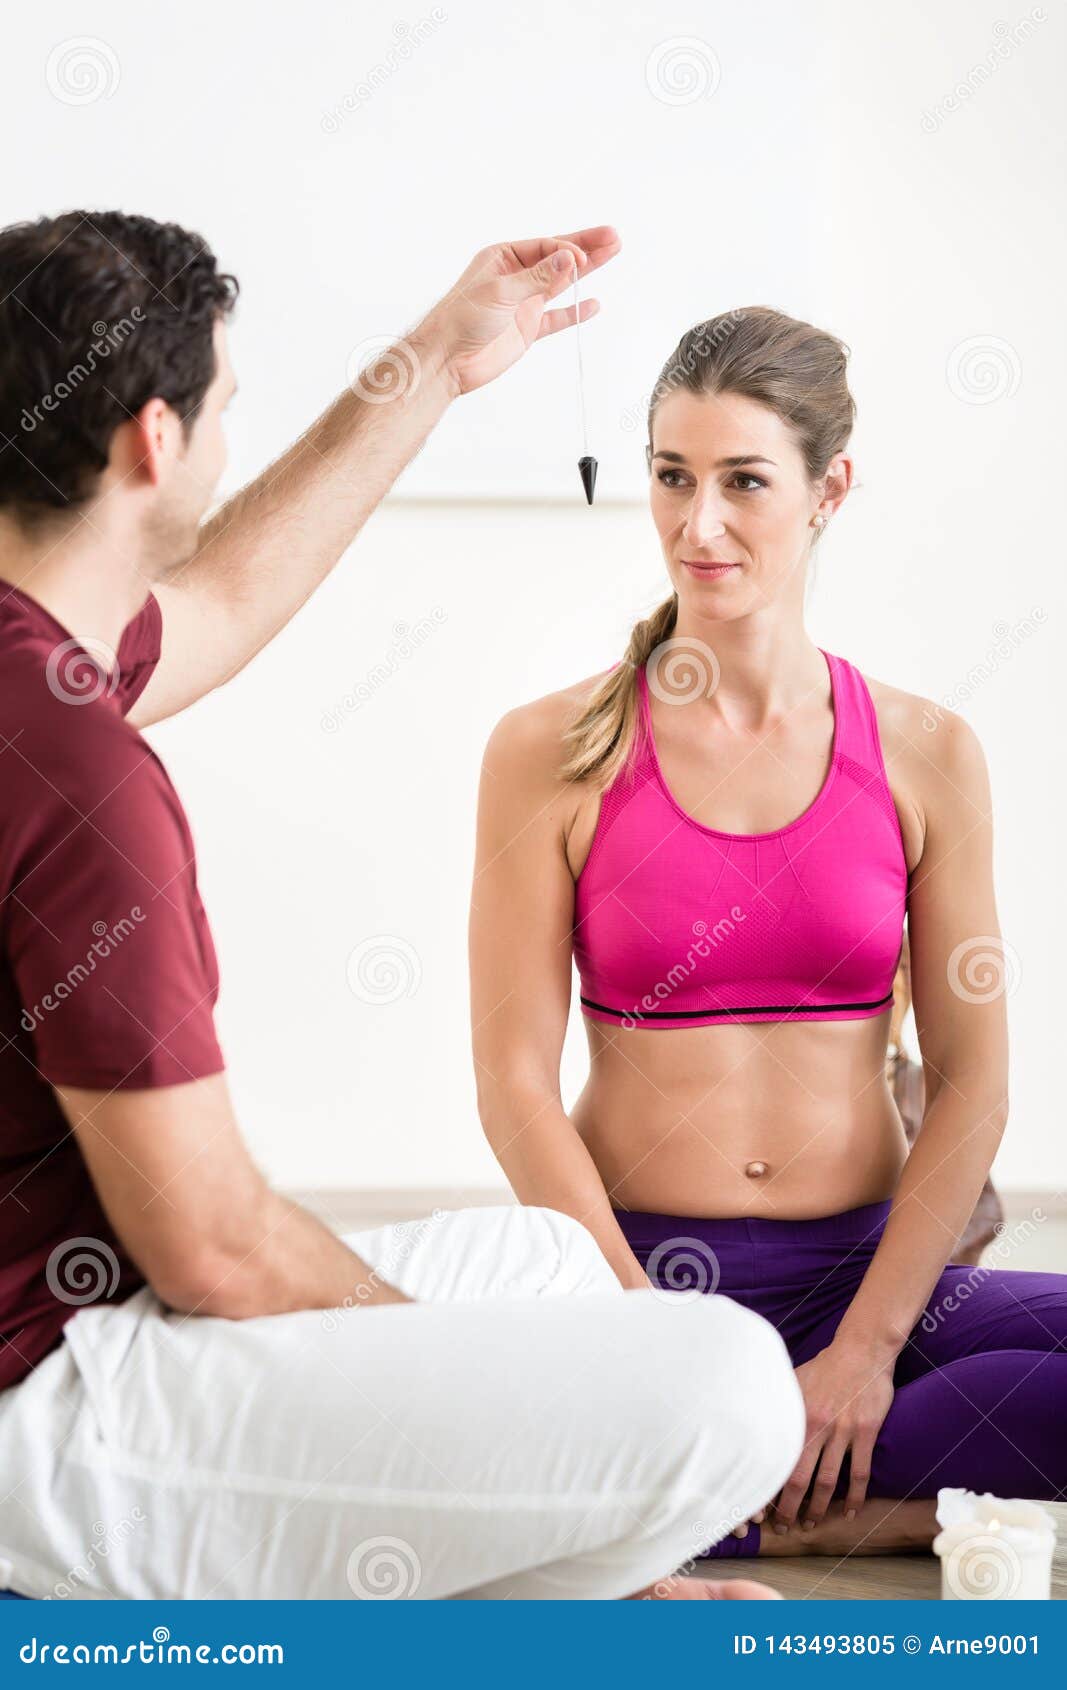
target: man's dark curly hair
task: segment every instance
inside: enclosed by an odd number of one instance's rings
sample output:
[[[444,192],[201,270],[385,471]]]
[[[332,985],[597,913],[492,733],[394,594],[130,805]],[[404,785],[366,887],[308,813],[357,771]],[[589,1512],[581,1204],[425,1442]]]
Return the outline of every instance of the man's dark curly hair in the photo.
[[[217,368],[212,339],[215,320],[231,312],[239,292],[236,278],[218,271],[216,259],[201,236],[180,226],[122,212],[77,210],[0,229],[0,504],[26,525],[58,511],[73,511],[92,496],[99,473],[106,467],[112,432],[154,396],[166,400],[180,416],[186,439]]]

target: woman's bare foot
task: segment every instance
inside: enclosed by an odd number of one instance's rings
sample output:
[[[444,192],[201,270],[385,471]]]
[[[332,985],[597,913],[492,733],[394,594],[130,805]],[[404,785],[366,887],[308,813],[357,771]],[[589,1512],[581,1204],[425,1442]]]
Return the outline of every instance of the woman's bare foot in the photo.
[[[779,1592],[762,1583],[750,1579],[716,1580],[672,1576],[642,1590],[629,1599],[678,1600],[701,1599],[782,1599]]]
[[[769,1557],[812,1555],[839,1556],[929,1552],[938,1530],[935,1499],[898,1500],[882,1498],[867,1498],[854,1520],[845,1521],[843,1501],[832,1501],[822,1522],[806,1530],[802,1519],[782,1533],[776,1532],[774,1516],[761,1525],[759,1555]]]

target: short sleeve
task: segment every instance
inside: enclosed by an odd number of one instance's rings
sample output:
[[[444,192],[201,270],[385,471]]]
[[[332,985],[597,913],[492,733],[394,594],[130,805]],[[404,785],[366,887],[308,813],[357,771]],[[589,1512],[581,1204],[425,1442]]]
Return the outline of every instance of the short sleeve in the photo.
[[[140,612],[125,627],[117,654],[117,670],[119,678],[117,693],[122,714],[127,714],[146,686],[160,658],[162,643],[162,616],[158,601],[150,592]]]
[[[219,984],[215,952],[197,886],[192,838],[180,802],[158,757],[117,715],[98,716],[98,743],[83,746],[82,780],[58,783],[44,771],[32,806],[33,832],[24,839],[18,878],[6,905],[7,951],[22,1007],[20,1032],[31,1043],[31,1060],[47,1082],[99,1089],[151,1088],[187,1082],[224,1069],[212,1014]]]

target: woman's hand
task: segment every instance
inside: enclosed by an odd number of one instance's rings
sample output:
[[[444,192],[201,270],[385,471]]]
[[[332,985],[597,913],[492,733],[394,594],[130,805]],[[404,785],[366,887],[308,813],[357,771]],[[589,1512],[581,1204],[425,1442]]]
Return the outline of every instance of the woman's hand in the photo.
[[[445,374],[453,397],[474,390],[496,378],[519,359],[536,340],[575,324],[575,306],[548,309],[548,302],[572,285],[577,271],[583,278],[615,256],[622,244],[612,226],[599,226],[560,237],[544,237],[497,245],[481,250],[446,296],[432,310],[413,336],[416,353],[427,342]],[[580,316],[583,323],[600,309],[595,298],[581,301]]]
[[[746,1536],[752,1525],[762,1523],[766,1516],[766,1507],[760,1509],[748,1520],[733,1528],[730,1535],[742,1538]]]
[[[790,1528],[797,1520],[800,1506],[814,1476],[814,1486],[804,1518],[805,1526],[821,1522],[834,1492],[845,1455],[850,1453],[850,1481],[844,1504],[845,1518],[852,1518],[865,1500],[874,1445],[893,1401],[893,1360],[872,1361],[871,1357],[830,1345],[795,1370],[805,1402],[807,1420],[805,1445],[795,1470],[781,1491],[775,1507],[775,1522]]]

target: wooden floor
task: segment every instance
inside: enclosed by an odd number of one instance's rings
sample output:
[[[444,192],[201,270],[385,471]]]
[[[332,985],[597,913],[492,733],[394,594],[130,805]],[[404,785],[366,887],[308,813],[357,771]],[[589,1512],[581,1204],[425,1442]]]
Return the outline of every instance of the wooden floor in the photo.
[[[825,1556],[749,1559],[727,1563],[712,1561],[701,1564],[697,1575],[712,1578],[756,1578],[790,1599],[940,1599],[940,1562],[932,1555],[858,1556],[841,1560]],[[424,1190],[380,1192],[309,1192],[291,1193],[338,1232],[374,1227],[394,1220],[413,1219],[439,1208],[471,1207],[514,1202],[508,1190]],[[1041,1218],[1039,1227],[1029,1231],[1025,1225],[1007,1260],[985,1257],[988,1265],[1024,1270],[1067,1272],[1067,1216],[1054,1211],[1047,1197],[1018,1194],[1005,1199],[1005,1224],[1010,1236],[1013,1222],[1024,1221],[1036,1211]],[[1067,1504],[1042,1503],[1059,1521],[1057,1552],[1053,1564],[1052,1598],[1067,1599]]]
[[[758,1579],[788,1599],[812,1600],[827,1599],[940,1599],[940,1564],[936,1555],[859,1556],[843,1560],[819,1556],[801,1557],[787,1560],[754,1558],[727,1564],[711,1561],[699,1565],[696,1575],[715,1579],[736,1578]],[[1041,1503],[1058,1520],[1058,1544],[1053,1564],[1052,1599],[1067,1599],[1067,1504]]]

